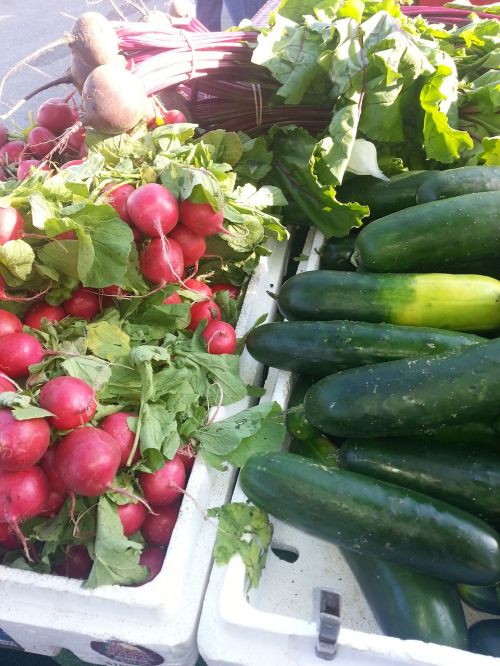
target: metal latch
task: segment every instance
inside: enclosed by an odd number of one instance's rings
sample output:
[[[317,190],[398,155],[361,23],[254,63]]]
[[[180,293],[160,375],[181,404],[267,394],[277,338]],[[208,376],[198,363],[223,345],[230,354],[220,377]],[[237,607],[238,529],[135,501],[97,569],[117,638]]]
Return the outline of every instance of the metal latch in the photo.
[[[315,648],[315,653],[319,658],[327,660],[333,660],[337,650],[337,643],[341,625],[340,612],[341,596],[332,589],[326,588],[315,588],[313,594],[314,606],[318,629],[318,639]]]

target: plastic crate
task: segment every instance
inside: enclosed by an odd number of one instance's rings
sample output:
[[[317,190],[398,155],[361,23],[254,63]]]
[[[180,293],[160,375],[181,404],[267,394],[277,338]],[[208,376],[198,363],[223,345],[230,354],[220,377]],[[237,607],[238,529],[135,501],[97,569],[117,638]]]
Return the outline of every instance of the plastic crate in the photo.
[[[218,472],[208,467],[200,459],[195,462],[186,490],[195,502],[188,497],[184,499],[161,572],[152,582],[139,587],[105,586],[91,590],[82,588],[81,581],[0,566],[0,583],[2,594],[0,609],[0,643],[7,647],[18,647],[30,652],[55,656],[65,647],[85,662],[99,664],[135,664],[145,666],[165,663],[171,666],[192,666],[197,660],[196,632],[212,562],[212,553],[217,527],[216,522],[204,520],[203,514],[208,507],[221,505],[229,499],[233,490],[236,471]],[[276,308],[275,301],[267,292],[276,292],[281,282],[288,251],[288,242],[270,242],[272,255],[262,258],[249,283],[237,326],[237,335],[242,336],[263,314],[272,319]],[[241,356],[240,373],[244,383],[260,385],[262,381],[262,367],[245,351]],[[238,403],[219,409],[218,420],[223,419],[253,404],[252,398],[248,397]]]
[[[214,567],[206,594],[198,635],[200,653],[209,666],[320,666],[326,662],[316,654],[318,639],[317,609],[314,600],[320,588],[330,588],[341,595],[341,626],[333,663],[339,666],[488,666],[499,666],[500,660],[434,644],[383,636],[357,583],[339,550],[333,545],[304,533],[273,518],[274,534],[271,548],[260,584],[246,596],[246,579],[244,566],[240,556],[234,556],[227,567]],[[295,378],[291,373],[270,368],[265,384],[266,393],[261,400],[276,400],[286,409]],[[318,252],[323,243],[323,235],[310,231],[302,254],[309,258],[300,263],[297,272],[319,268]],[[478,613],[465,607],[469,623],[492,616]],[[243,501],[247,498],[237,484],[232,501]]]

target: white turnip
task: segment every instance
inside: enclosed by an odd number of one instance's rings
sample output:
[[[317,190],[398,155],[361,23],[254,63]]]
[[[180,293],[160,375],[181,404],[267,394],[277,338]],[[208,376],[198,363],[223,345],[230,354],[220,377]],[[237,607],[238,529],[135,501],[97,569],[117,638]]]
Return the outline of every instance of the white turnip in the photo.
[[[94,390],[84,381],[78,378],[66,376],[60,376],[46,382],[42,388],[39,397],[40,406],[55,415],[48,418],[50,425],[59,430],[67,430],[80,427],[92,419],[97,409],[97,404]]]
[[[17,471],[26,469],[37,463],[47,450],[50,442],[50,428],[46,418],[37,418],[18,420],[14,418],[10,409],[0,409],[0,468],[9,471]]]

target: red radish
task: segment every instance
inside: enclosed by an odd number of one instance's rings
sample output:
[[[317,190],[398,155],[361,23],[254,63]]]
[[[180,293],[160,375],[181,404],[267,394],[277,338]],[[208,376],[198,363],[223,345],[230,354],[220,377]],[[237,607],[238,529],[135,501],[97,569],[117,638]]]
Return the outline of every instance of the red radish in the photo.
[[[163,300],[163,304],[182,304],[182,300],[179,295],[175,292]]]
[[[29,366],[35,364],[40,363],[44,357],[44,349],[38,340],[32,335],[20,332],[8,334],[0,337],[0,372],[4,372],[9,378],[15,379],[29,375]]]
[[[202,334],[207,343],[207,349],[210,354],[234,354],[237,347],[237,339],[235,330],[230,324],[223,321],[213,321],[208,323]]]
[[[183,200],[180,205],[180,221],[193,232],[202,236],[210,236],[219,233],[225,233],[226,231],[223,226],[223,211],[215,211],[209,203],[196,203],[189,200]]]
[[[156,546],[167,546],[170,540],[178,517],[180,506],[180,502],[176,502],[166,506],[152,507],[153,512],[146,516],[141,528],[141,533],[148,544]]]
[[[93,291],[80,287],[73,291],[69,299],[63,301],[62,305],[67,315],[80,318],[89,321],[99,314],[101,310],[101,305],[98,292]]]
[[[48,323],[57,323],[66,317],[66,313],[62,307],[58,306],[53,306],[44,301],[33,305],[27,310],[24,316],[24,323],[25,325],[35,329],[41,329],[43,319]]]
[[[18,538],[14,532],[10,531],[9,525],[7,523],[3,523],[0,525],[6,525],[9,530],[8,536],[4,539],[0,540],[0,547],[6,550],[11,551],[16,551],[22,549],[22,545]]]
[[[145,499],[150,503],[159,506],[164,506],[176,501],[181,496],[185,483],[185,469],[181,459],[176,455],[173,460],[169,460],[158,470],[152,473],[140,472],[138,476],[139,484],[141,486]]]
[[[54,416],[48,418],[50,425],[59,430],[67,430],[84,425],[94,416],[97,406],[94,390],[84,381],[75,377],[59,376],[46,382],[42,388],[39,397],[39,402],[41,407],[51,412]]]
[[[41,160],[31,159],[26,159],[28,160],[23,160],[19,162],[16,173],[16,178],[18,181],[22,181],[26,179],[31,173],[31,167],[35,168],[39,166]]]
[[[83,544],[71,545],[67,546],[64,561],[60,564],[53,567],[53,571],[57,574],[68,578],[83,579],[87,579],[93,566],[93,562],[89,555],[87,547]]]
[[[31,560],[28,550],[27,542],[19,527],[20,522],[39,515],[46,505],[49,493],[49,485],[46,475],[40,467],[35,466],[19,471],[0,471],[0,522],[7,522],[22,544],[27,559]]]
[[[237,298],[240,292],[240,289],[234,285],[227,283],[219,283],[217,284],[211,285],[212,293],[214,294],[221,291],[228,291],[230,298],[235,299]]]
[[[79,151],[79,157],[82,158],[82,159],[87,157],[88,155],[88,149],[85,143],[83,143]]]
[[[7,207],[0,207],[0,246],[11,240],[16,240],[22,237],[23,233],[24,221],[20,213],[14,208],[9,206]]]
[[[175,109],[170,109],[172,110],[168,110],[164,117],[164,122],[167,124],[185,123],[189,122],[187,118],[183,112],[179,110]]]
[[[125,536],[130,536],[139,530],[142,526],[146,517],[147,513],[145,506],[141,503],[137,502],[138,503],[131,503],[117,506],[118,515],[123,527],[123,532]]]
[[[120,218],[128,224],[133,223],[127,209],[127,202],[131,194],[135,191],[135,187],[130,184],[126,183],[119,185],[112,183],[103,188],[103,194],[105,194],[105,201],[114,208]]]
[[[203,236],[195,233],[182,224],[177,224],[176,226],[169,235],[169,239],[174,239],[181,247],[185,265],[188,266],[196,265],[199,260],[206,252],[206,242]]]
[[[190,444],[186,444],[181,447],[177,452],[177,454],[181,459],[184,465],[186,471],[186,475],[190,474],[194,465],[196,458],[196,452]]]
[[[56,459],[57,445],[52,445],[45,453],[41,459],[39,464],[45,473],[49,482],[50,487],[52,490],[61,494],[68,494],[68,489],[62,480],[56,466]]]
[[[212,300],[197,301],[191,305],[190,312],[191,317],[190,322],[187,328],[192,331],[196,330],[201,321],[205,318],[210,324],[210,321],[217,321],[222,319],[222,315],[220,307]]]
[[[7,180],[7,175],[4,169],[0,166],[0,182],[3,182]]]
[[[165,186],[155,183],[148,183],[134,190],[127,199],[127,211],[130,218],[140,231],[151,237],[158,237],[168,233],[175,227],[179,218],[179,211],[177,199]]]
[[[38,109],[36,113],[36,121],[38,125],[47,128],[52,131],[55,135],[59,135],[73,124],[77,118],[77,114],[75,115],[74,107],[70,106],[66,100],[62,98],[52,98],[43,102]]]
[[[0,524],[0,546],[2,541],[8,538],[11,533],[9,527],[8,523],[4,522]]]
[[[29,133],[27,139],[27,147],[30,153],[36,158],[42,159],[48,155],[54,147],[57,139],[54,133],[46,127],[36,126]]]
[[[120,451],[118,445],[112,437],[100,429],[89,426],[74,430],[61,439],[56,451],[56,468],[63,482],[71,492],[90,497],[98,496],[110,490],[120,463]]]
[[[0,309],[0,337],[8,334],[20,332],[23,330],[23,324],[21,320],[14,314],[6,310]]]
[[[121,454],[120,466],[125,467],[130,454],[132,450],[135,438],[135,433],[131,431],[128,425],[128,418],[134,418],[138,415],[130,412],[118,412],[104,418],[100,425],[103,430],[112,437],[120,448]],[[140,458],[140,452],[138,447],[133,458],[132,465]]]
[[[13,417],[11,409],[1,409],[0,410],[0,468],[9,471],[16,471],[26,469],[37,463],[49,447],[50,440],[50,428],[46,418],[37,418],[17,420]]]
[[[85,128],[79,127],[67,135],[66,150],[70,153],[76,153],[78,154],[84,144],[86,135]]]
[[[6,143],[8,142],[8,132],[7,128],[3,125],[0,124],[0,147],[1,147]]]
[[[212,291],[209,285],[196,279],[192,278],[188,278],[183,282],[183,286],[190,290],[198,293],[204,296],[210,300],[212,296]]]
[[[27,147],[23,141],[15,140],[5,143],[0,149],[0,165],[5,164],[17,164],[21,159],[24,152]]]
[[[15,392],[17,391],[17,387],[9,380],[7,376],[0,374],[0,393],[5,392]]]
[[[75,231],[67,231],[53,237],[54,240],[76,240],[77,238]]]
[[[140,584],[145,584],[151,581],[160,573],[165,557],[165,550],[160,547],[151,547],[145,546],[139,560],[139,564],[148,568],[149,574],[147,580]]]
[[[77,159],[73,160],[70,160],[61,165],[60,169],[63,170],[73,166],[77,166],[83,164],[85,161],[85,159]],[[64,232],[67,233],[73,233],[71,232]]]
[[[152,282],[159,284],[163,284],[171,282],[179,282],[182,278],[184,271],[184,262],[181,248],[176,241],[165,238],[154,238],[142,251],[140,255],[140,268],[142,275]]]
[[[61,509],[65,502],[67,498],[67,494],[58,492],[51,489],[49,492],[49,494],[46,505],[39,515],[47,517],[53,517],[57,515]]]

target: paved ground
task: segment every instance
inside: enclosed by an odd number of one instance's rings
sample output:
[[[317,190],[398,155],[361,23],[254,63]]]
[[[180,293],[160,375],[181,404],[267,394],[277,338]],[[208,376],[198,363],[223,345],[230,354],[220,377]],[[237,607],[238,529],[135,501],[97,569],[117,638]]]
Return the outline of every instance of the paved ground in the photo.
[[[0,73],[1,77],[15,63],[33,51],[63,36],[65,32],[70,30],[76,17],[84,11],[98,11],[112,18],[118,18],[113,6],[114,4],[126,15],[132,19],[138,18],[139,14],[131,5],[134,0],[62,0],[0,0]],[[63,75],[69,64],[69,49],[65,46],[60,46],[42,57],[33,65],[24,66],[6,83],[0,101],[0,116],[25,94],[53,78]],[[69,87],[60,86],[42,94],[27,103],[11,119],[25,127],[28,123],[28,113],[37,107],[45,98],[63,95],[65,90],[70,91]],[[164,9],[166,3],[162,0],[142,0],[148,9]],[[223,27],[228,27],[230,23],[227,12],[223,12]],[[136,4],[141,0],[135,0]]]

